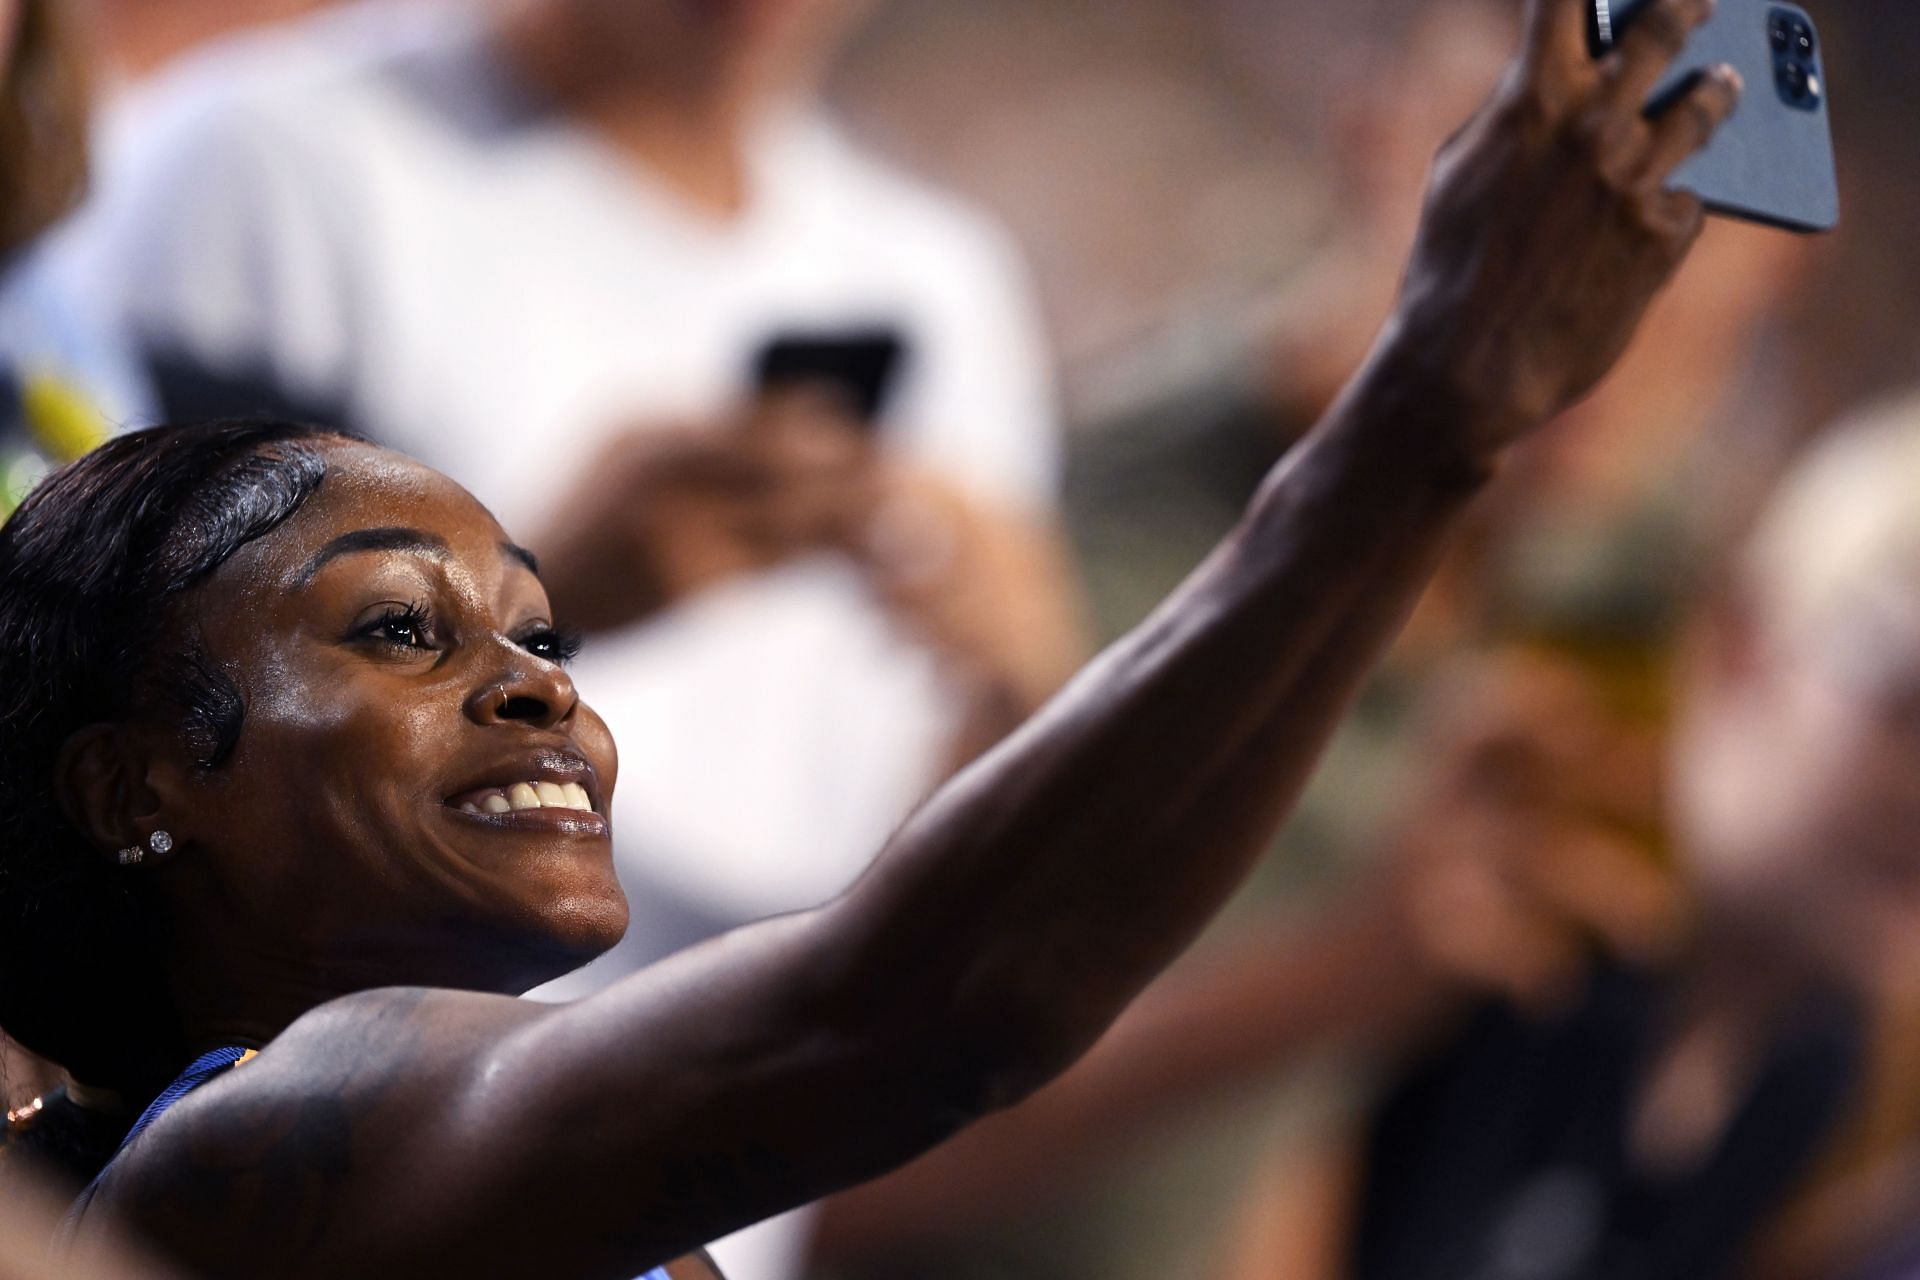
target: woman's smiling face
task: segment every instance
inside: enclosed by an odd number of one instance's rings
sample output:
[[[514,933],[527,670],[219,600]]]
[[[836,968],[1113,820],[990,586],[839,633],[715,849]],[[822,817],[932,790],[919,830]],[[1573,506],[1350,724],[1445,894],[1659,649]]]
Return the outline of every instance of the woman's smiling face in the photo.
[[[477,501],[443,476],[386,450],[347,441],[326,441],[326,480],[286,524],[246,547],[181,603],[191,641],[239,687],[246,711],[231,758],[208,772],[183,762],[164,770],[159,821],[179,842],[162,875],[184,926],[220,932],[296,978],[310,965],[344,985],[415,983],[516,991],[566,971],[616,942],[626,926],[626,906],[613,873],[608,818],[617,762],[608,728],[579,698],[562,664],[569,653],[532,564]]]

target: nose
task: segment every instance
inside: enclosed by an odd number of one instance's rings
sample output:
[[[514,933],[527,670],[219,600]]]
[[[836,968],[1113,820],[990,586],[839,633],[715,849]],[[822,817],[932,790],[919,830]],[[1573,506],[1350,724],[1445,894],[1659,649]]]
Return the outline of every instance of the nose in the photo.
[[[516,660],[506,672],[488,681],[474,691],[467,700],[466,713],[471,720],[482,725],[516,723],[541,728],[552,728],[567,721],[579,703],[577,691],[569,675],[558,666],[529,659],[525,653],[516,650]]]

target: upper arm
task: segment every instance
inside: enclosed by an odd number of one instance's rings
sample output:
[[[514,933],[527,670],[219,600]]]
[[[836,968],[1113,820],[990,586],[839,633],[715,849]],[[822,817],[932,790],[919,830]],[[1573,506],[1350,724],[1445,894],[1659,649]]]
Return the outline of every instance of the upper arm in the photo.
[[[384,1184],[382,1146],[405,1150],[440,1127],[439,1110],[460,1092],[463,1061],[518,1020],[512,1001],[483,997],[394,990],[339,1000],[296,1023],[260,1056],[181,1100],[126,1150],[103,1181],[89,1209],[123,1218],[168,1252],[207,1276],[295,1272],[281,1262],[323,1245],[332,1233],[354,1220],[356,1191],[365,1179]]]
[[[206,1278],[260,1274],[376,1277],[468,1272],[498,1276],[603,1275],[622,1280],[741,1227],[887,1169],[937,1142],[971,1114],[977,1073],[949,1036],[921,1028],[845,984],[841,1000],[821,920],[798,916],[754,927],[646,971],[580,1004],[553,1006],[453,992],[379,992],[335,1002],[296,1024],[255,1061],[183,1101],[134,1146],[102,1189],[98,1207],[120,1214]]]

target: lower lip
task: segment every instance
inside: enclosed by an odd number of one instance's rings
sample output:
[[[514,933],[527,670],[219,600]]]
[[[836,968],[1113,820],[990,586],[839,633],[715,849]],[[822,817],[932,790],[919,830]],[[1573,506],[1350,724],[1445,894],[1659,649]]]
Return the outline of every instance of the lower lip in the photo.
[[[509,811],[505,813],[471,813],[460,809],[446,808],[456,818],[483,828],[506,832],[559,834],[592,837],[605,837],[610,834],[610,825],[604,815],[586,811],[544,808]]]

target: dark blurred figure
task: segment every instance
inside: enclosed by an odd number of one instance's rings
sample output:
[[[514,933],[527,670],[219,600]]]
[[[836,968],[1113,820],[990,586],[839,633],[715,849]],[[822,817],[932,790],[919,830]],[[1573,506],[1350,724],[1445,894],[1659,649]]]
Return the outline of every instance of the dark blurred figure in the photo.
[[[1920,503],[1920,402],[1902,401],[1848,427],[1794,471],[1690,641],[1679,678],[1665,808],[1622,719],[1600,737],[1571,726],[1606,724],[1603,691],[1562,655],[1547,660],[1561,697],[1515,696],[1541,677],[1513,664],[1498,685],[1449,693],[1456,723],[1483,723],[1491,706],[1533,706],[1495,735],[1469,735],[1432,803],[1404,818],[1411,847],[1453,850],[1466,874],[1428,912],[1442,946],[1472,941],[1447,919],[1485,883],[1537,880],[1542,898],[1632,898],[1636,883],[1672,862],[1688,888],[1688,940],[1670,960],[1644,950],[1636,963],[1595,962],[1592,944],[1564,931],[1551,981],[1480,1009],[1409,1067],[1358,1148],[1313,1159],[1289,1152],[1256,1197],[1228,1277],[1550,1279],[1837,1275],[1894,1239],[1916,1207],[1915,1013],[1920,1010],[1920,741],[1913,712],[1920,689]],[[1591,855],[1602,844],[1630,854],[1609,864]]]

